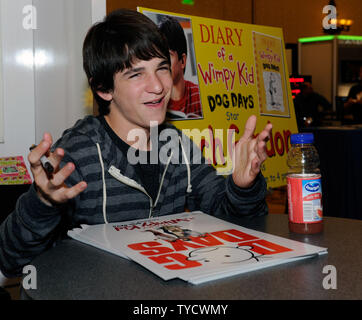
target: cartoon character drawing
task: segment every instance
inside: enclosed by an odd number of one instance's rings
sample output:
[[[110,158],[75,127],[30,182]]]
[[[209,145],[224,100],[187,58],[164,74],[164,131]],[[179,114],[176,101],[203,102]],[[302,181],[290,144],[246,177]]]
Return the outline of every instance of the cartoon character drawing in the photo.
[[[179,239],[182,240],[187,241],[191,241],[190,237],[205,237],[207,233],[201,233],[190,229],[186,229],[176,225],[171,225],[167,226],[163,226],[157,229],[163,231],[159,231],[151,229],[145,230],[147,232],[152,232],[157,238],[168,241],[175,241]]]
[[[276,104],[275,99],[274,97],[277,92],[277,88],[275,83],[276,81],[273,73],[271,71],[270,75],[269,86],[269,91],[271,99],[271,105],[274,106]]]
[[[151,232],[156,238],[157,239],[168,241],[175,241],[178,239],[174,236],[173,236],[160,232],[156,230],[150,229],[146,229],[148,230],[144,230],[144,232]]]
[[[257,262],[262,258],[268,258],[261,254],[252,251],[253,247],[251,246],[235,246],[237,247],[229,246],[217,246],[215,247],[207,247],[193,250],[189,254],[188,260],[201,262],[202,263],[211,263],[215,266],[220,265],[231,264],[244,263],[253,260]]]
[[[280,74],[275,72],[264,71],[263,73],[264,83],[266,98],[266,106],[267,110],[271,110],[284,111],[283,97],[282,82]]]

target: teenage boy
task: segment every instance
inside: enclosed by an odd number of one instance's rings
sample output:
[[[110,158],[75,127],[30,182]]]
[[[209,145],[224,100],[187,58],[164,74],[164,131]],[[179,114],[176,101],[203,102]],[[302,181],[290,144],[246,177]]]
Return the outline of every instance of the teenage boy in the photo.
[[[196,119],[203,117],[200,98],[199,89],[198,85],[191,82],[184,78],[184,74],[186,69],[187,55],[187,43],[184,31],[182,27],[175,17],[165,16],[161,22],[159,27],[164,36],[166,37],[170,51],[171,65],[173,84],[170,101],[168,107],[168,119],[173,120],[184,118]]]
[[[169,51],[165,40],[154,23],[142,14],[128,10],[118,10],[107,16],[104,21],[93,26],[85,38],[83,50],[84,68],[99,106],[100,117],[89,116],[77,122],[73,128],[67,130],[52,148],[52,137],[46,133],[42,141],[28,156],[35,182],[28,192],[19,199],[15,211],[0,225],[0,270],[7,276],[21,275],[22,267],[55,243],[70,229],[81,224],[97,224],[143,218],[182,212],[187,208],[191,210],[201,210],[212,215],[221,216],[228,214],[251,215],[263,215],[268,212],[265,201],[266,183],[260,172],[260,165],[266,159],[265,144],[271,130],[270,124],[255,138],[253,138],[257,117],[252,117],[247,121],[245,131],[235,148],[235,170],[227,179],[217,174],[212,166],[195,161],[196,154],[187,155],[182,144],[178,144],[165,161],[130,164],[129,155],[136,154],[151,157],[155,149],[160,155],[167,142],[157,137],[158,141],[152,141],[151,124],[159,123],[158,130],[166,129],[171,130],[183,141],[187,141],[180,131],[169,125],[163,124],[172,86]],[[55,169],[52,175],[47,174],[41,164],[40,158],[46,154]],[[130,133],[142,132],[147,139],[141,139],[141,133],[136,140]],[[171,161],[172,154],[178,154],[177,161]]]

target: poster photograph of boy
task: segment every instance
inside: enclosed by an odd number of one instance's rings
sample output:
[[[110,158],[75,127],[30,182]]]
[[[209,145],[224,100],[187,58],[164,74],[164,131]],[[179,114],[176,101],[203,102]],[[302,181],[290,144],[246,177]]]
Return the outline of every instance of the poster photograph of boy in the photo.
[[[180,120],[203,119],[203,113],[198,82],[197,70],[191,23],[191,19],[183,17],[173,16],[147,11],[141,12],[158,25],[158,26],[168,42],[170,50],[171,66],[172,71],[173,85],[171,97],[168,107],[167,116],[168,120]]]

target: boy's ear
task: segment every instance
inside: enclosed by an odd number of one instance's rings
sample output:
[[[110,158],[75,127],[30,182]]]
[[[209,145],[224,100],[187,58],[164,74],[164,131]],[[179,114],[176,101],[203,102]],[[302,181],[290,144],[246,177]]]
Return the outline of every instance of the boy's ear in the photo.
[[[184,52],[182,55],[181,61],[182,59],[182,68],[185,69],[187,61],[187,56]]]
[[[111,91],[109,92],[96,91],[96,92],[103,100],[110,101],[113,99],[113,96]]]

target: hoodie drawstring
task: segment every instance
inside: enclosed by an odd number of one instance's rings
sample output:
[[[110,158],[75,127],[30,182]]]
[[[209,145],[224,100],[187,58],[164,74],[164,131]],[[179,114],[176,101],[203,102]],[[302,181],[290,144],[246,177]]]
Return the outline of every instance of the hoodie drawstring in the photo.
[[[107,194],[106,189],[105,174],[104,165],[103,161],[100,147],[98,143],[96,143],[99,159],[102,171],[103,196],[103,203],[102,207],[104,223],[108,225],[108,222],[106,216],[106,210]],[[191,177],[191,172],[189,160],[186,155],[185,149],[184,148],[180,137],[179,136],[179,141],[180,141],[183,158],[185,159],[185,163],[187,170],[187,179],[188,177],[186,193],[190,193],[192,192]],[[167,162],[166,167],[163,173],[161,181],[158,195],[155,203],[157,203],[159,196],[160,191],[163,183],[165,174],[172,157],[173,153],[172,152]]]
[[[100,147],[98,143],[96,143],[99,159],[102,171],[102,175],[103,191],[103,204],[102,208],[104,221],[107,225],[108,222],[106,216],[106,206],[107,196],[105,178],[105,174],[104,165],[101,153]]]
[[[187,169],[188,183],[186,192],[189,193],[193,192],[192,191],[191,178],[191,173],[189,161],[186,155],[186,153],[183,146],[180,135],[179,138],[179,139],[182,151],[183,156],[185,160],[185,162]]]

